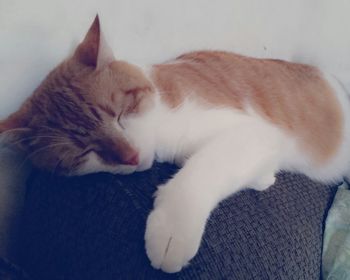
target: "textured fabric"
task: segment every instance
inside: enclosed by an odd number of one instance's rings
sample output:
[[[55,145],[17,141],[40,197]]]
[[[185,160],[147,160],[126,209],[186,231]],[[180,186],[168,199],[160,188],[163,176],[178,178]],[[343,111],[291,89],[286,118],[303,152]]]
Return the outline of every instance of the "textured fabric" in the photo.
[[[323,278],[326,279],[350,280],[350,190],[348,184],[344,183],[338,190],[331,208],[327,217],[324,236],[323,259],[322,267],[323,271]]]
[[[5,260],[1,258],[0,259],[0,279],[3,280],[30,280],[27,276],[20,268]]]
[[[152,268],[145,254],[144,241],[145,221],[151,209],[156,186],[172,175],[176,170],[173,166],[157,164],[152,170],[130,176],[115,176],[108,174],[99,174],[76,178],[57,178],[50,174],[38,173],[32,176],[27,193],[22,233],[22,265],[34,279],[43,280],[63,279],[67,280],[152,279],[292,279],[320,279],[323,223],[328,209],[332,201],[336,188],[313,182],[301,175],[282,173],[278,175],[276,184],[263,192],[245,190],[223,201],[210,217],[199,252],[188,267],[178,274],[166,274]]]

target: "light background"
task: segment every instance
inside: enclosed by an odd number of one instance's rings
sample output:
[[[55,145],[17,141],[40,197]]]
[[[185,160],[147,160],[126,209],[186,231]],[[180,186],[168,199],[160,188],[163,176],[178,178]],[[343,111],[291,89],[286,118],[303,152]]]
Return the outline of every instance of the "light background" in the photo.
[[[99,13],[104,32],[118,59],[124,59],[134,63],[145,64],[160,62],[173,57],[185,51],[200,49],[219,49],[235,51],[248,55],[279,58],[315,64],[330,69],[347,79],[348,73],[350,81],[350,1],[346,0],[191,0],[117,0],[85,1],[63,0],[58,1],[42,0],[0,0],[0,120],[15,110],[54,66],[69,54],[84,36],[96,13]]]

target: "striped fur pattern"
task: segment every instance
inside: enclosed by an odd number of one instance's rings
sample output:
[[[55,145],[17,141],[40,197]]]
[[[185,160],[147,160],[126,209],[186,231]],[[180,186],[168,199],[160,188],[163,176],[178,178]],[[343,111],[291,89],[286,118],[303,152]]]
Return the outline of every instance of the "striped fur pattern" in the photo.
[[[209,51],[192,52],[162,64],[154,65],[147,70],[116,59],[101,33],[98,16],[86,36],[73,55],[54,69],[19,110],[0,123],[0,132],[27,153],[35,166],[68,175],[81,175],[100,171],[122,174],[149,169],[154,161],[175,163],[182,167],[176,176],[159,188],[155,198],[154,209],[149,216],[145,233],[146,251],[153,267],[169,272],[179,272],[195,255],[198,250],[208,217],[219,202],[236,192],[248,186],[262,191],[275,182],[274,174],[281,169],[302,172],[314,179],[327,182],[338,180],[348,173],[350,154],[350,124],[349,101],[346,91],[339,81],[314,67],[277,60],[250,58],[227,52]]]

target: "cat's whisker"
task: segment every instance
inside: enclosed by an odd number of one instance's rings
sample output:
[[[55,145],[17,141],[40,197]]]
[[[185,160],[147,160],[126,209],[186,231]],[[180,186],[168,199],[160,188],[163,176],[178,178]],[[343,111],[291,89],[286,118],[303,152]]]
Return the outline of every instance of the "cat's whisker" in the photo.
[[[59,146],[66,146],[71,144],[67,142],[63,142],[65,143],[59,143],[48,145],[44,147],[38,149],[29,154],[27,157],[30,158],[40,152],[47,149]]]
[[[44,147],[38,149],[34,151],[25,157],[25,158],[19,166],[18,168],[21,169],[25,163],[35,155],[38,154],[38,153],[51,148],[59,146],[67,146],[71,144],[69,143],[56,143],[58,144],[54,144],[48,145]]]
[[[68,176],[72,176],[74,173],[78,168],[79,165],[80,167],[81,162],[76,161],[72,163],[69,170]]]
[[[34,139],[42,139],[44,138],[49,139],[53,139],[58,141],[62,140],[66,140],[66,138],[58,136],[48,136],[43,135],[39,136],[35,136],[23,138],[17,141],[9,143],[12,145],[15,145],[23,142],[26,141]]]
[[[1,133],[0,136],[0,142],[5,142],[9,139],[14,136],[13,134],[17,132],[29,131],[28,130],[30,129],[26,128],[18,128],[14,129],[11,129]]]
[[[48,127],[50,126],[41,125],[41,128],[43,128],[53,131],[51,130],[56,131],[58,130],[56,128]]]
[[[12,129],[5,132],[0,135],[0,142],[1,144],[5,144],[11,146],[13,146],[22,143],[22,142],[34,139],[42,139],[44,138],[58,140],[56,141],[66,140],[66,138],[59,136],[39,135],[35,136],[27,137],[22,138],[16,141],[12,141],[13,137],[15,137],[14,133],[21,132],[28,130],[28,128],[19,128],[17,129]]]
[[[16,129],[12,129],[6,130],[7,131],[1,133],[0,135],[2,136],[3,135],[9,134],[20,131],[27,131],[30,129],[28,128],[14,128]]]
[[[14,133],[21,131],[25,131],[28,129],[26,128],[19,128],[17,129],[12,129],[4,132],[0,134],[0,147],[1,149],[6,148],[11,148],[12,144],[11,143],[12,138],[13,140]]]
[[[61,164],[64,160],[63,159],[59,159],[57,162],[57,163],[51,173],[51,178],[55,175],[56,171]]]
[[[51,176],[54,176],[56,171],[58,168],[62,163],[63,162],[68,158],[67,156],[69,152],[68,150],[67,152],[63,154],[62,158],[57,161],[57,163],[51,173]]]

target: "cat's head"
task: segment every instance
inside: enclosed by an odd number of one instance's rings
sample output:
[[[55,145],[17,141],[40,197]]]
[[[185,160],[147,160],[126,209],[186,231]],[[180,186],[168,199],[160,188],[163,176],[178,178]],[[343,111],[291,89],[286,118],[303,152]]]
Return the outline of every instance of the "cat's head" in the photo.
[[[82,174],[94,172],[105,171],[116,173],[128,173],[135,170],[139,161],[139,152],[126,136],[123,130],[123,119],[140,114],[147,109],[147,99],[153,92],[152,85],[139,68],[115,59],[112,52],[106,43],[101,32],[99,20],[97,16],[83,41],[76,49],[73,55],[56,67],[25,102],[19,110],[0,123],[0,133],[6,138],[11,139],[12,143],[26,152],[33,164],[40,168],[63,174]]]

